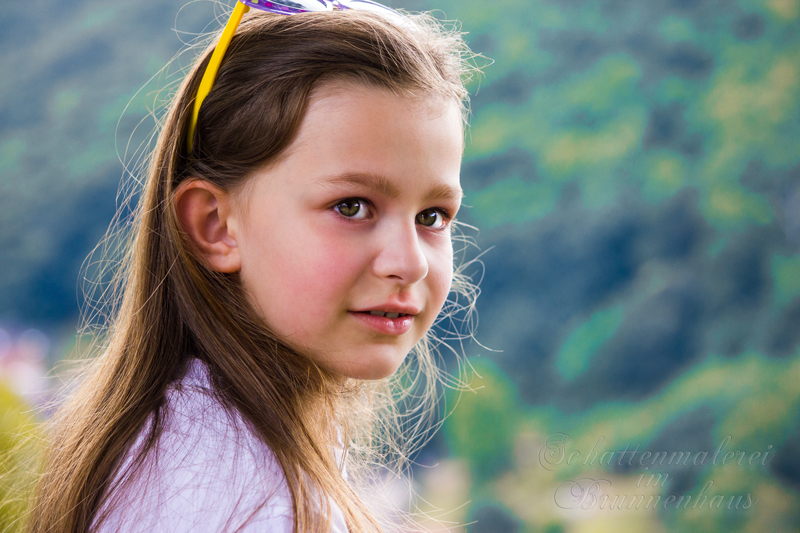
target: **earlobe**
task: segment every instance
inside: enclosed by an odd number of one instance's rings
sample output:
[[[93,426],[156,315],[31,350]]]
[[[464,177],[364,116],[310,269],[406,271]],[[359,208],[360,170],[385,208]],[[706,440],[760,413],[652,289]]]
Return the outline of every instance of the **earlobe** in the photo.
[[[202,260],[213,270],[224,273],[231,273],[239,271],[241,266],[239,247],[232,229],[234,225],[232,220],[231,199],[228,193],[208,182],[198,179],[192,179],[181,184],[175,194],[175,207],[179,222]]]

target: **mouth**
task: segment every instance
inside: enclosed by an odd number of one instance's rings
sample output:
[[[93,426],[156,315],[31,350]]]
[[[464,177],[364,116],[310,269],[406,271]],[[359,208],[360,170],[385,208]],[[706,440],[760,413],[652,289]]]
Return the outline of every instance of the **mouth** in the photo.
[[[395,312],[375,311],[364,311],[360,313],[369,314],[373,316],[379,316],[392,319],[405,317],[408,316],[413,316],[409,314]]]
[[[351,313],[361,324],[378,333],[391,336],[400,336],[410,331],[415,318],[415,314],[409,314],[396,312],[376,311],[352,311]]]

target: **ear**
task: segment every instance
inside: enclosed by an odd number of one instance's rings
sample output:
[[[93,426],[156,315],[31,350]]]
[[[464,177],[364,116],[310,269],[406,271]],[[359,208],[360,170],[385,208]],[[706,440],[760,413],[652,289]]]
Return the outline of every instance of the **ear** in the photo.
[[[180,224],[194,245],[196,250],[211,269],[224,273],[231,273],[239,271],[241,266],[240,253],[236,239],[236,222],[232,214],[232,200],[229,194],[209,182],[197,179],[182,182],[175,194],[175,207]]]

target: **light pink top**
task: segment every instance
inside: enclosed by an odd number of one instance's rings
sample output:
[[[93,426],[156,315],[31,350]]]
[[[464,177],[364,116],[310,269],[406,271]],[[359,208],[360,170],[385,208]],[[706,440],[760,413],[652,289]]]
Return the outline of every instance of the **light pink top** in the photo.
[[[201,361],[194,359],[186,375],[179,385],[170,387],[167,393],[168,413],[163,432],[142,466],[128,482],[109,499],[111,514],[96,532],[187,532],[192,531],[292,532],[294,521],[290,495],[284,474],[272,451],[253,434],[238,413],[231,416],[213,396],[207,369]],[[332,533],[347,533],[347,527],[341,510],[332,502]],[[124,472],[143,442],[144,431],[123,461],[120,472]]]

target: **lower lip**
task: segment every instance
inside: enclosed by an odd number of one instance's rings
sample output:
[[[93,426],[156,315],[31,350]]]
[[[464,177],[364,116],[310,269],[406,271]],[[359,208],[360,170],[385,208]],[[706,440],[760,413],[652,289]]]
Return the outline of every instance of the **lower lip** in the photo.
[[[350,312],[354,317],[372,329],[382,334],[398,336],[406,333],[410,330],[414,317],[413,315],[408,315],[401,317],[391,318],[360,312]]]

